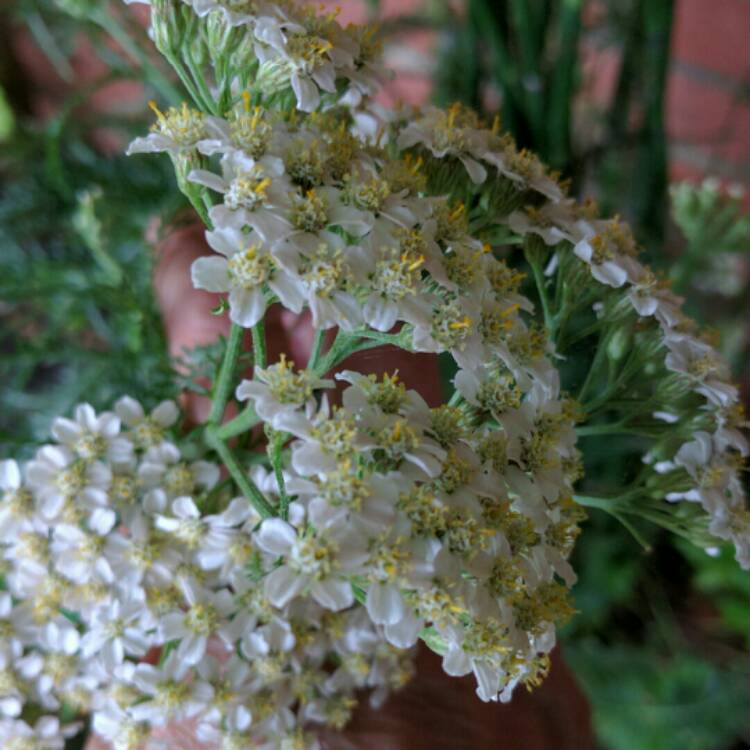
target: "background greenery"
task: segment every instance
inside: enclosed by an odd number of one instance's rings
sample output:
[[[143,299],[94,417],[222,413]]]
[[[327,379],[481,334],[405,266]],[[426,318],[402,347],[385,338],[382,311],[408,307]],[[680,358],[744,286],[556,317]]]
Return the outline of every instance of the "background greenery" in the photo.
[[[112,80],[138,78],[145,82],[145,96],[169,100],[180,94],[156,61],[144,55],[149,44],[140,28],[114,3],[16,0],[0,22],[34,38],[59,73],[73,83],[70,53],[84,35],[108,72],[84,90],[73,90],[55,115],[43,122],[32,115],[32,85],[7,45],[0,54],[0,442],[2,455],[24,458],[44,439],[50,418],[85,399],[99,408],[124,392],[154,402],[177,391],[151,286],[153,256],[144,238],[150,217],[182,209],[167,159],[133,160],[97,149],[91,132],[105,124],[126,138],[147,128],[146,114],[130,117],[102,114],[89,107],[89,97]],[[602,39],[622,50],[623,63],[613,100],[590,126],[605,135],[594,144],[573,135],[573,110],[581,84],[579,45],[582,27],[582,0],[466,0],[467,13],[455,16],[446,2],[426,2],[420,13],[388,23],[385,34],[423,26],[437,30],[439,56],[433,94],[439,104],[460,100],[486,111],[488,101],[501,99],[503,123],[518,139],[572,179],[573,193],[594,192],[606,211],[624,212],[649,250],[649,260],[669,274],[693,316],[717,329],[736,372],[746,372],[750,358],[743,333],[743,307],[750,291],[736,270],[750,251],[750,217],[741,215],[740,202],[711,185],[667,187],[663,107],[672,13],[672,1],[619,0],[610,4]],[[592,510],[573,561],[582,578],[575,591],[579,614],[562,634],[565,653],[591,699],[598,738],[602,748],[699,750],[750,747],[750,576],[739,570],[726,550],[716,559],[651,529],[646,553],[613,518]],[[193,353],[196,370],[210,373],[211,351]],[[135,39],[127,56],[108,43],[110,36]],[[603,451],[592,457],[602,471],[617,472]]]

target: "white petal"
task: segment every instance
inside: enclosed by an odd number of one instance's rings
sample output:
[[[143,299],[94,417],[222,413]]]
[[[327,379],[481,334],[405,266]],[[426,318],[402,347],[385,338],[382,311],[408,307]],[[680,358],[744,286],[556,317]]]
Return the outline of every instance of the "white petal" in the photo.
[[[276,555],[283,555],[287,554],[297,538],[297,534],[291,525],[279,518],[265,519],[255,537],[257,543],[263,550]]]
[[[463,676],[467,674],[471,671],[472,667],[470,659],[460,646],[454,645],[449,650],[443,659],[442,665],[445,672],[452,676]]]
[[[589,241],[584,239],[575,245],[574,250],[574,254],[586,263],[590,263],[594,253]]]
[[[354,601],[354,597],[351,585],[348,581],[333,578],[318,582],[314,582],[311,587],[311,594],[321,606],[331,610],[336,611],[349,607]]]
[[[230,286],[227,261],[224,257],[211,256],[196,258],[191,267],[191,278],[194,288],[201,289],[215,293],[228,291]]]
[[[121,422],[119,417],[115,414],[111,412],[106,412],[101,414],[98,421],[98,432],[106,438],[111,439],[118,435],[121,427]]]
[[[486,180],[487,174],[486,170],[483,166],[473,159],[462,154],[459,158],[468,172],[470,178],[474,184],[478,184],[482,183]]]
[[[177,650],[177,654],[179,659],[187,664],[194,665],[198,663],[202,658],[206,651],[207,637],[201,636],[191,633],[183,638]]]
[[[7,491],[12,491],[18,489],[21,484],[21,475],[19,467],[15,460],[4,460],[0,462],[0,488]]]
[[[158,134],[150,134],[149,136],[136,138],[129,145],[126,151],[126,155],[130,155],[138,153],[154,153],[169,150],[173,145],[170,139]],[[131,2],[143,2],[146,0],[131,0]]]
[[[266,595],[273,605],[277,607],[283,607],[297,595],[301,592],[307,582],[307,577],[296,573],[287,566],[281,566],[268,575],[265,580],[264,588]]]
[[[114,409],[124,424],[131,426],[136,424],[144,418],[144,412],[140,403],[134,399],[128,396],[124,396],[116,402]]]
[[[206,170],[191,170],[187,177],[188,181],[207,187],[214,191],[224,193],[227,189],[227,184],[223,179],[214,173]]]
[[[305,298],[299,285],[292,276],[283,271],[279,270],[274,277],[269,283],[269,287],[278,297],[282,305],[286,308],[296,313],[300,312],[304,303]]]
[[[245,706],[239,705],[234,710],[231,717],[233,726],[238,732],[243,732],[248,729],[252,722],[252,714]]]
[[[86,429],[92,432],[97,431],[98,424],[95,410],[90,404],[84,403],[76,405],[74,412],[75,420]]]
[[[398,314],[398,306],[394,303],[385,299],[377,294],[372,294],[366,302],[363,311],[365,320],[370,326],[379,331],[386,332],[393,328],[397,320]]]
[[[465,399],[474,406],[478,406],[477,393],[480,387],[480,381],[472,371],[461,369],[454,378],[454,386]]]
[[[200,517],[200,512],[191,497],[183,496],[175,499],[172,504],[172,510],[174,514],[180,518],[187,519],[196,519]]]
[[[227,257],[231,257],[247,246],[246,239],[240,230],[232,227],[220,226],[219,228],[205,233],[206,240],[209,246],[218,253]],[[220,224],[214,220],[214,224]]]
[[[120,638],[116,638],[108,641],[104,647],[102,653],[103,660],[107,668],[112,671],[124,661],[124,652],[122,642]]]
[[[500,688],[501,672],[485,664],[475,663],[473,667],[474,674],[477,680],[477,695],[484,701],[490,701],[496,698]]]
[[[322,66],[312,74],[315,81],[320,88],[330,93],[336,93],[335,76],[335,68],[329,63]]]
[[[179,410],[175,402],[171,400],[165,400],[160,403],[152,412],[151,416],[157,423],[163,427],[170,427],[176,422],[179,416]]]
[[[290,231],[290,225],[282,218],[267,210],[254,211],[248,219],[248,223],[260,237],[264,241],[270,244],[288,236]]]
[[[268,396],[268,391],[267,386],[257,381],[251,380],[244,380],[237,386],[235,394],[238,400],[243,401],[251,399],[262,398]]]
[[[78,423],[69,419],[62,417],[58,417],[52,422],[51,432],[52,436],[58,441],[64,443],[71,443],[77,440],[82,435],[82,428]]]
[[[424,621],[416,617],[413,613],[409,612],[401,621],[393,625],[386,625],[384,629],[385,635],[387,639],[390,643],[398,648],[410,648],[416,644],[418,640],[420,631],[424,625]]]
[[[598,265],[591,265],[591,272],[593,277],[602,283],[617,288],[623,285],[627,280],[627,272],[619,265],[611,261],[605,261],[605,263]]]
[[[248,290],[243,288],[233,287],[230,292],[229,298],[230,312],[230,319],[236,324],[246,328],[254,326],[264,315],[266,306],[265,299],[261,288],[259,287]]]
[[[98,508],[94,510],[89,518],[89,525],[92,530],[102,536],[108,534],[114,526],[116,521],[116,514],[110,508]]]
[[[392,625],[401,620],[405,613],[405,605],[400,592],[395,585],[375,583],[370,586],[367,593],[366,602],[367,611],[374,623],[381,625]]]
[[[23,707],[23,703],[20,698],[11,695],[0,698],[0,716],[16,718],[20,715]]]
[[[339,292],[334,294],[335,307],[339,314],[338,324],[345,330],[350,331],[360,325],[362,321],[362,310],[360,305],[349,293]]]
[[[159,633],[160,637],[167,641],[175,640],[181,638],[186,635],[185,616],[182,612],[170,612],[162,617],[159,626]]]
[[[317,86],[307,78],[300,76],[296,70],[291,77],[291,84],[297,100],[297,108],[304,112],[312,112],[317,109],[320,101],[320,96]]]
[[[220,469],[216,464],[206,461],[196,461],[191,464],[191,470],[192,470],[197,484],[205,489],[209,489],[216,485],[220,477]]]

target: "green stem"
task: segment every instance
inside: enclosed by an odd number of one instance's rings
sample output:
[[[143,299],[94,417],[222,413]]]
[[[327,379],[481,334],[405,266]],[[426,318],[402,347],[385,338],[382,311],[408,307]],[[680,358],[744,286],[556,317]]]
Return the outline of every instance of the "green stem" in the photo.
[[[649,543],[632,523],[621,513],[613,513],[612,515],[617,519],[641,546],[646,552],[650,552],[652,548]]]
[[[564,0],[560,5],[558,28],[559,44],[556,59],[549,83],[549,99],[545,120],[546,124],[547,152],[551,167],[568,172],[570,164],[571,110],[575,92],[575,84],[578,74],[578,43],[580,35],[582,6],[581,0]]]
[[[591,507],[607,511],[612,513],[619,502],[619,497],[608,498],[575,494],[574,497],[575,502],[585,507]]]
[[[595,508],[607,512],[624,526],[645,551],[650,551],[651,547],[642,535],[629,520],[625,518],[624,511],[620,507],[623,499],[622,497],[608,498],[580,495],[576,494],[574,497],[575,502],[585,507]]]
[[[462,394],[456,389],[451,396],[447,406],[457,406],[464,400]]]
[[[659,2],[644,2],[641,22],[645,31],[645,41],[643,49],[644,68],[643,85],[645,113],[642,135],[644,146],[641,152],[637,171],[639,187],[633,195],[635,207],[641,226],[649,230],[652,237],[658,242],[662,239],[664,224],[664,208],[667,184],[667,142],[665,130],[665,95],[670,59],[670,49],[674,0],[663,0]]]
[[[597,319],[596,322],[577,332],[573,336],[567,337],[558,336],[556,341],[558,354],[566,351],[572,346],[582,340],[592,335],[601,329],[604,324],[602,320]]]
[[[577,396],[577,401],[583,404],[583,399],[590,387],[596,374],[597,374],[603,357],[604,357],[609,339],[609,333],[602,338],[601,335],[597,343],[597,348],[596,352],[585,379]]]
[[[641,354],[639,347],[633,347],[625,362],[620,369],[613,383],[610,372],[607,386],[602,393],[587,404],[584,404],[584,408],[589,417],[598,411],[608,406],[612,399],[621,389],[625,387],[631,378],[642,369]],[[606,350],[609,342],[609,337],[608,335],[602,345],[602,349]],[[583,404],[582,400],[579,395],[579,401]]]
[[[186,56],[189,69],[193,79],[197,86],[203,100],[207,106],[210,113],[217,116],[221,114],[219,111],[213,95],[208,87],[203,74],[193,56],[190,45],[186,45]]]
[[[177,158],[173,156],[171,156],[177,177],[178,186],[181,191],[188,199],[190,203],[198,214],[204,224],[209,230],[213,230],[213,225],[209,215],[209,206],[206,201],[207,191],[204,187],[188,181],[181,175]]]
[[[249,476],[244,472],[228,445],[218,437],[214,427],[210,425],[206,428],[205,438],[209,446],[215,450],[237,485],[244,495],[263,518],[270,518],[275,516],[274,510],[262,493]]]
[[[261,420],[255,411],[253,404],[249,403],[242,412],[232,419],[221,425],[215,428],[214,433],[219,439],[226,440],[246,432],[253,427],[261,422]]]
[[[628,434],[628,431],[623,429],[623,425],[620,423],[606,423],[608,424],[590,425],[585,425],[575,428],[578,437],[583,437],[603,435]]]
[[[186,90],[187,90],[195,106],[202,111],[211,111],[210,107],[203,99],[201,93],[197,88],[180,61],[175,55],[164,55],[177,74]]]
[[[407,343],[409,332],[402,331],[396,334],[388,334],[366,329],[357,331],[351,334],[339,330],[337,337],[332,346],[318,366],[314,372],[321,377],[353,354],[386,345],[392,345],[407,351],[411,351]]]
[[[279,496],[280,500],[279,507],[279,514],[282,520],[288,521],[289,505],[290,500],[286,490],[281,458],[284,440],[284,436],[279,434],[274,436],[272,440],[269,444],[269,456],[279,489]]]
[[[313,371],[315,370],[322,354],[322,348],[325,342],[326,332],[325,330],[320,329],[316,331],[312,349],[307,364],[307,369]]]
[[[58,75],[68,82],[73,82],[75,74],[65,54],[60,48],[41,15],[35,11],[23,15],[24,19],[39,51],[41,51],[53,65]],[[16,12],[21,12],[21,6],[16,8]]]
[[[535,283],[541,303],[546,327],[550,333],[550,337],[554,340],[555,326],[555,319],[552,313],[551,308],[550,301],[547,294],[545,280],[542,268],[536,261],[532,261],[528,253],[527,258],[531,267]]]
[[[252,329],[252,339],[254,363],[254,367],[262,369],[266,367],[267,357],[267,353],[264,323],[262,318]]]
[[[336,338],[328,351],[322,359],[318,362],[314,371],[316,375],[322,376],[346,358],[358,350],[359,342],[359,338],[355,335],[347,333],[339,328]]]
[[[210,413],[208,419],[209,425],[218,425],[223,417],[232,384],[234,373],[242,342],[243,328],[235,324],[232,324],[226,346],[224,357],[214,389]]]
[[[523,111],[522,104],[523,94],[519,81],[519,77],[514,57],[510,54],[501,28],[496,15],[504,12],[499,9],[493,13],[492,4],[487,0],[470,0],[468,7],[468,16],[477,29],[482,38],[487,40],[488,45],[493,64],[493,72],[502,90],[503,98],[503,122],[505,127],[518,137],[519,127],[519,114]]]
[[[522,87],[523,99],[526,105],[526,117],[533,133],[534,141],[537,150],[544,150],[544,124],[545,120],[544,93],[541,80],[539,59],[538,36],[533,15],[533,4],[525,0],[510,0],[510,18],[514,26],[520,52],[520,58],[522,70]]]

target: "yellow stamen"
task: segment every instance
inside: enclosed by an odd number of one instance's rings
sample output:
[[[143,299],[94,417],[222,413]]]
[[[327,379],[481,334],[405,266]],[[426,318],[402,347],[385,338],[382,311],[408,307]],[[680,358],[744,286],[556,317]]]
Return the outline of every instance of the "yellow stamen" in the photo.
[[[454,330],[465,329],[469,328],[472,322],[470,316],[465,316],[461,321],[457,321],[450,323],[449,327]]]
[[[155,100],[149,100],[148,105],[150,109],[154,112],[159,120],[163,122],[165,119],[163,112],[159,109],[157,104]]]
[[[423,255],[419,255],[417,258],[407,265],[409,271],[414,271],[423,265],[425,261],[425,257]],[[402,260],[404,263],[408,263],[409,259],[407,255],[402,255]]]

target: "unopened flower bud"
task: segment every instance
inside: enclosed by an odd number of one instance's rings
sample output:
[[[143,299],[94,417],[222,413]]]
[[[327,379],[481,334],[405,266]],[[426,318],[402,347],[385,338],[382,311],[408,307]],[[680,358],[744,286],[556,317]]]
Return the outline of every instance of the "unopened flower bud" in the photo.
[[[611,337],[607,346],[607,355],[609,359],[616,362],[622,359],[627,353],[630,347],[632,340],[632,331],[630,326],[621,326]]]

